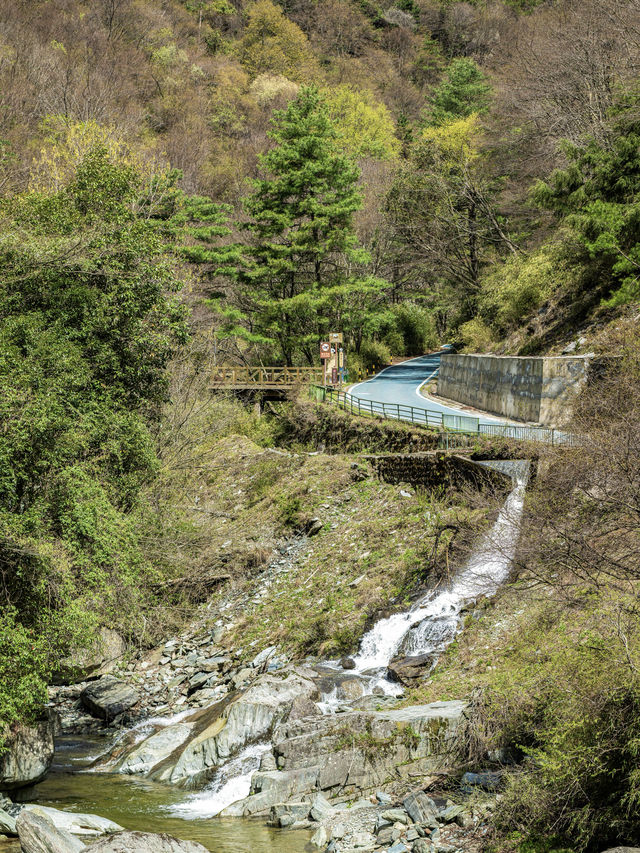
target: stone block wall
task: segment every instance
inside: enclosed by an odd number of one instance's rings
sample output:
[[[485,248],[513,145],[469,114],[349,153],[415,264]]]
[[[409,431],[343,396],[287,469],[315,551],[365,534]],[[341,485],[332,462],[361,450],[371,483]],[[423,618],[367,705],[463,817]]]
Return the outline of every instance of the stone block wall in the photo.
[[[479,490],[487,488],[492,490],[505,491],[511,487],[511,479],[509,475],[483,466],[463,456],[438,452],[365,455],[363,458],[369,461],[379,477],[386,482],[397,484],[404,483],[419,487],[432,488],[443,485],[449,488],[459,489],[469,484]]]
[[[442,356],[438,380],[438,394],[442,397],[517,420],[539,423],[550,426],[561,426],[569,419],[573,402],[590,376],[591,360],[589,356],[533,357],[447,354]]]

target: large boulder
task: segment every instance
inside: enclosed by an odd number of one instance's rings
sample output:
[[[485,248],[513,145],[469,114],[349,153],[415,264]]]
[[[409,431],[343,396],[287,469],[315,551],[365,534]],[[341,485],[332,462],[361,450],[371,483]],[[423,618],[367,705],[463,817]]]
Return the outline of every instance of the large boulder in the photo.
[[[215,772],[216,768],[249,744],[269,737],[277,724],[288,718],[296,702],[317,696],[317,688],[310,674],[303,670],[294,669],[283,675],[261,675],[250,688],[239,694],[232,694],[219,702],[199,710],[172,725],[155,732],[139,743],[134,745],[109,766],[122,773],[143,773],[158,782],[195,786],[208,780]]]
[[[34,813],[24,809],[18,817],[16,822],[22,853],[79,853],[85,849],[85,845],[69,833],[57,828],[43,815]]]
[[[83,706],[94,716],[109,722],[125,711],[130,709],[139,701],[139,697],[135,690],[130,686],[112,676],[106,676],[96,681],[91,683],[81,692],[80,699]]]
[[[20,725],[11,729],[5,740],[6,751],[0,755],[0,791],[9,791],[37,783],[45,777],[53,761],[54,749],[54,736],[56,728],[56,717],[52,713],[47,719],[39,721],[33,725]]]
[[[76,813],[66,812],[50,807],[42,806],[38,804],[25,804],[20,814],[27,812],[44,818],[58,829],[79,836],[93,836],[122,831],[123,827],[108,819],[94,814]]]
[[[91,853],[207,853],[206,848],[201,844],[190,841],[182,841],[166,834],[154,834],[133,831],[135,832],[124,832],[98,843],[90,848]]]
[[[250,796],[222,810],[221,816],[249,816],[267,812],[273,805],[319,791],[356,795],[370,791],[389,778],[410,779],[422,774],[426,775],[446,766],[456,741],[456,732],[466,706],[464,702],[452,701],[385,711],[354,711],[335,716],[283,722],[276,730],[273,738],[278,770],[253,773]]]
[[[67,658],[61,660],[53,679],[54,683],[76,683],[98,674],[108,674],[125,654],[127,649],[126,642],[119,633],[110,628],[102,627],[98,632],[92,645],[75,653]]]

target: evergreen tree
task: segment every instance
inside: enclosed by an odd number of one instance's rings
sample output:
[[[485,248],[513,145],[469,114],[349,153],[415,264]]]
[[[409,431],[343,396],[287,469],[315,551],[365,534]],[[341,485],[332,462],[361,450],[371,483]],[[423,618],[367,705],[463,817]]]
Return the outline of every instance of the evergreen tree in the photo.
[[[547,182],[539,182],[534,189],[534,198],[540,206],[553,211],[571,230],[586,254],[583,264],[590,280],[597,289],[609,288],[612,292],[609,304],[616,305],[635,300],[640,296],[640,143],[640,122],[637,116],[638,94],[631,93],[622,98],[614,110],[606,144],[590,138],[581,146],[565,143],[564,150],[567,160],[567,166],[554,172]]]
[[[468,117],[474,113],[484,113],[488,108],[491,89],[484,74],[474,61],[463,57],[453,61],[449,67],[442,81],[436,89],[432,98],[431,114],[429,118],[429,124],[440,125]]]
[[[300,353],[312,364],[322,324],[318,317],[319,300],[326,301],[327,291],[351,283],[349,266],[366,257],[357,249],[352,216],[362,203],[357,186],[358,170],[354,162],[340,151],[336,131],[316,87],[304,87],[285,110],[276,113],[271,137],[277,144],[260,160],[267,177],[255,182],[254,193],[245,200],[245,207],[251,218],[246,227],[251,236],[251,243],[245,247],[234,290],[235,305],[234,320],[243,317],[248,339],[265,345],[290,365]]]

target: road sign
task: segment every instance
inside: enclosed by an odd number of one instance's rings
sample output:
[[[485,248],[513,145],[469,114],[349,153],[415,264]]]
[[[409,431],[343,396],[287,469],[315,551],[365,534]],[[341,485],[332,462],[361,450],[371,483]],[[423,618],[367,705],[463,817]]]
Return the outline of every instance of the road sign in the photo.
[[[331,346],[329,342],[321,342],[320,347],[320,359],[326,359],[330,358],[331,354]]]
[[[343,334],[341,333],[335,332],[331,332],[329,335],[329,339],[331,343],[343,343]]]

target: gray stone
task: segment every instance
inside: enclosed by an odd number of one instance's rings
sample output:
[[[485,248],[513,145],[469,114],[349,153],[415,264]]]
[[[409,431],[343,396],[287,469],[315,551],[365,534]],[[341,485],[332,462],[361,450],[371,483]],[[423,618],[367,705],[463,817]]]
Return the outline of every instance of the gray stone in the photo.
[[[190,841],[182,841],[166,834],[155,834],[139,832],[122,832],[91,847],[91,853],[207,853],[206,848],[201,844]]]
[[[130,686],[111,676],[106,676],[90,684],[82,691],[80,698],[82,705],[94,716],[104,720],[109,721],[125,711],[133,707],[140,700],[137,692]]]
[[[321,849],[326,847],[328,841],[328,837],[327,832],[324,826],[320,826],[313,835],[310,841],[311,845]]]
[[[409,853],[409,849],[403,842],[398,842],[388,849],[387,853]]]
[[[205,687],[212,675],[208,672],[198,672],[188,680],[188,696],[199,690]]]
[[[4,810],[0,809],[0,833],[13,836],[17,835],[16,822],[14,818]]]
[[[274,824],[282,828],[286,828],[292,826],[296,822],[294,816],[291,814],[286,813],[280,816]]]
[[[405,825],[409,823],[409,817],[406,811],[402,809],[390,809],[382,813],[382,817],[392,823],[401,823]]]
[[[309,803],[303,802],[299,803],[291,802],[289,803],[280,803],[271,807],[271,823],[275,825],[282,825],[281,820],[283,816],[288,815],[293,818],[287,826],[295,822],[304,820],[308,817],[310,808]]]
[[[375,791],[375,795],[378,801],[382,805],[391,805],[392,799],[390,795],[385,792],[381,791]]]
[[[465,811],[464,807],[460,805],[451,805],[438,813],[438,819],[444,823],[450,823],[456,821],[457,818],[462,815]]]
[[[403,805],[410,816],[415,823],[423,823],[427,824],[437,816],[438,812],[438,808],[433,800],[422,791],[415,791],[408,795],[403,801]]]
[[[311,804],[310,815],[313,820],[318,821],[324,820],[331,815],[334,810],[333,808],[326,798],[320,793],[312,798]]]
[[[16,826],[20,841],[22,853],[79,853],[85,849],[85,845],[66,831],[58,829],[43,815],[32,813],[27,810],[22,810],[16,821]]]
[[[118,762],[115,769],[121,772],[144,772],[156,781],[175,784],[187,782],[192,785],[206,781],[215,773],[215,769],[248,744],[269,735],[276,724],[287,717],[296,697],[316,695],[316,686],[312,680],[291,672],[285,678],[263,674],[239,696],[228,696],[213,705],[200,709],[193,714],[132,746]],[[281,795],[262,806],[266,809],[290,797]]]
[[[93,645],[62,660],[57,670],[54,674],[54,683],[61,683],[76,682],[85,680],[90,676],[100,673],[105,674],[109,672],[125,654],[127,648],[125,640],[115,630],[103,626],[98,632]]]
[[[251,664],[255,668],[259,668],[268,662],[268,661],[274,654],[277,648],[276,646],[270,646],[265,649],[255,656]]]
[[[56,716],[51,714],[48,719],[40,721],[31,726],[20,725],[12,729],[5,742],[6,750],[0,757],[0,790],[10,791],[36,783],[45,777],[52,763],[54,752],[54,736],[56,728]]]
[[[393,827],[389,826],[380,830],[377,835],[377,839],[378,845],[382,846],[386,846],[392,844],[394,840],[394,832]]]
[[[323,527],[323,522],[317,518],[313,518],[309,520],[306,526],[306,532],[309,537],[317,535],[321,531]]]
[[[341,840],[345,836],[346,832],[346,828],[344,824],[338,823],[333,827],[332,832],[332,838],[337,840]]]
[[[475,787],[479,787],[490,792],[499,790],[502,785],[502,774],[495,772],[483,772],[479,773],[465,772],[461,779],[461,786],[463,790],[469,792]]]
[[[76,836],[94,836],[121,831],[124,828],[109,819],[93,814],[65,812],[51,807],[42,806],[38,804],[25,804],[22,809],[21,814],[26,812],[40,816],[47,820],[58,829],[72,834]]]
[[[366,848],[372,846],[374,842],[374,838],[370,833],[366,832],[360,832],[358,833],[354,833],[352,837],[351,843],[354,848]]]
[[[434,660],[433,655],[408,656],[396,658],[391,661],[388,666],[388,672],[391,679],[400,683],[406,686],[410,686],[420,679],[429,674]]]
[[[341,667],[345,670],[352,670],[356,668],[356,663],[352,658],[348,657],[343,657],[340,661]]]
[[[432,853],[432,846],[430,842],[423,838],[421,838],[413,842],[412,849],[412,853]]]

